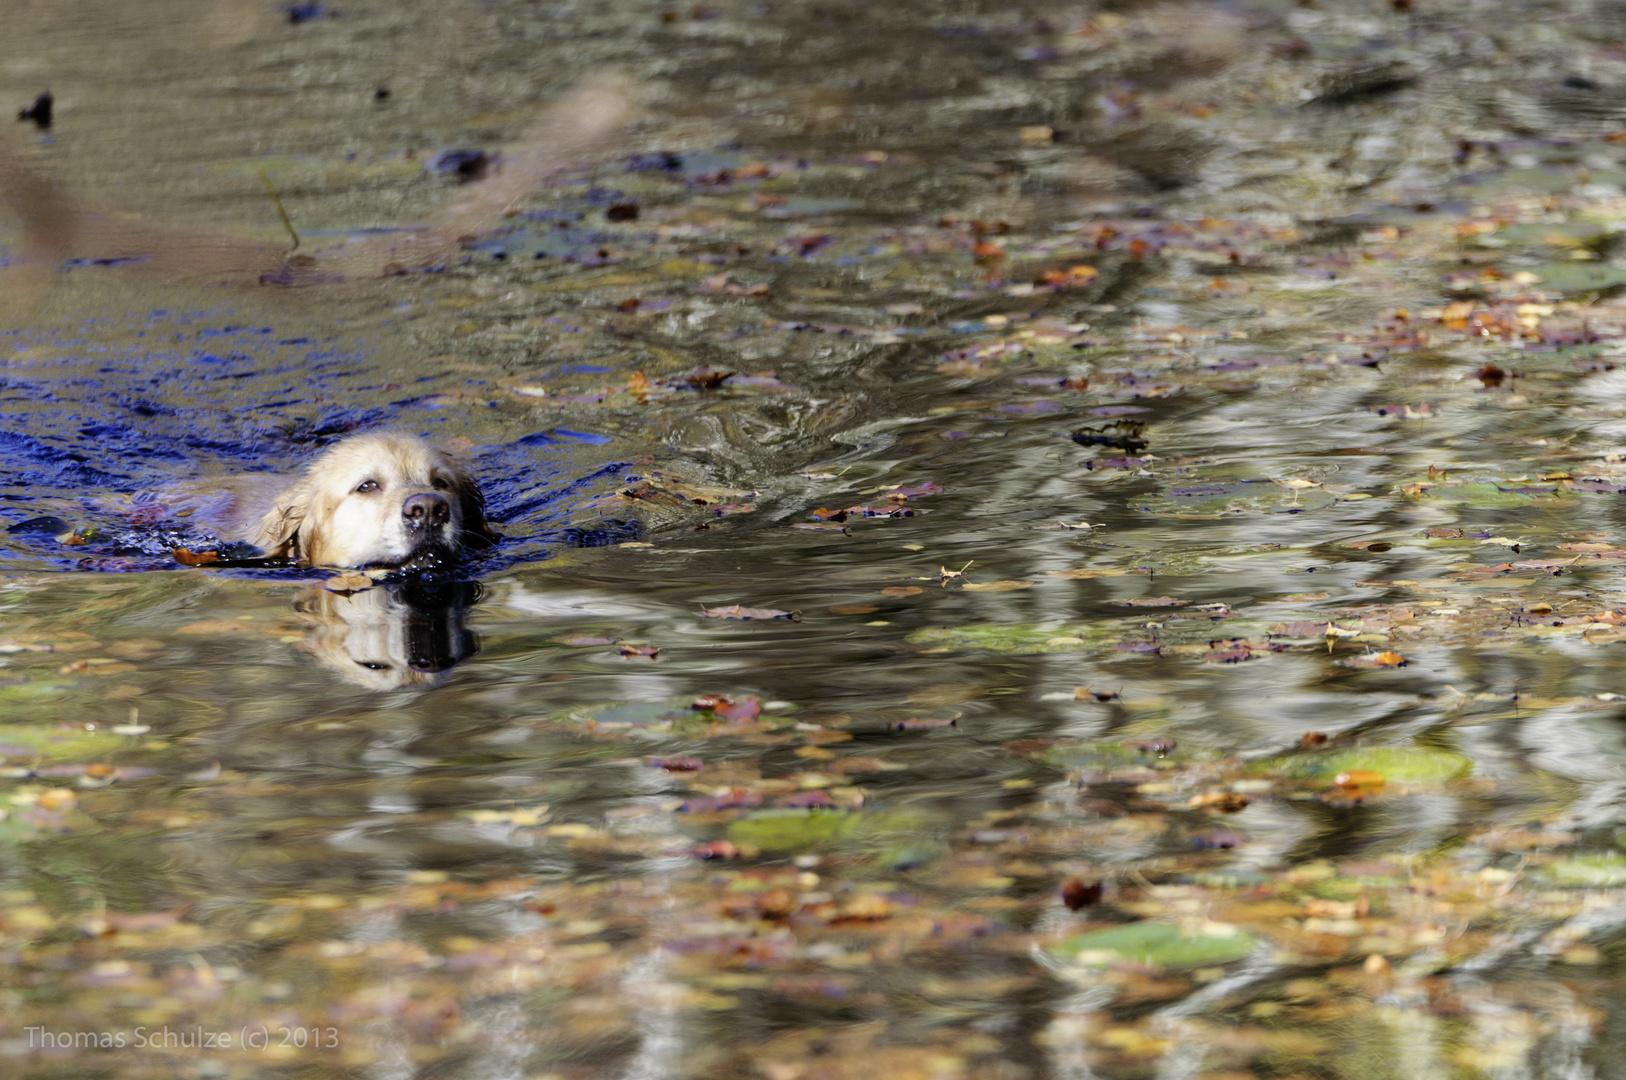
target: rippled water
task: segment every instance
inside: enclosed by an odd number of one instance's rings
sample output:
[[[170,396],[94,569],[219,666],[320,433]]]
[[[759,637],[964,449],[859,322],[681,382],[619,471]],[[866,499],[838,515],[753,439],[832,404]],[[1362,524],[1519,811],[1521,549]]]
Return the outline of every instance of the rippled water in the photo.
[[[17,6],[0,49],[0,103],[56,95],[49,132],[20,120],[8,138],[31,165],[95,207],[277,243],[284,232],[260,173],[313,243],[414,228],[457,184],[430,166],[445,150],[497,150],[570,83],[613,66],[641,103],[624,143],[551,185],[439,272],[298,288],[210,286],[87,249],[0,338],[0,1073],[28,1077],[1326,1077],[1619,1076],[1626,857],[1620,853],[1623,421],[1626,22],[1617,3],[996,5],[281,5],[231,1]],[[177,567],[168,550],[208,539],[161,507],[177,480],[294,468],[345,433],[383,425],[452,440],[479,473],[504,541],[452,581],[332,592],[310,571]]]

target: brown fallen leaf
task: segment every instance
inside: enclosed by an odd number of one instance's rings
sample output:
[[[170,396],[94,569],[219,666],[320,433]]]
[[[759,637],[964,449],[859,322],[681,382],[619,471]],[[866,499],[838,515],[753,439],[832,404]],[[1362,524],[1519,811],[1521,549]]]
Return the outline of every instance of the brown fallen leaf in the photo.
[[[778,609],[748,608],[736,604],[725,607],[713,608],[702,607],[703,614],[711,618],[749,620],[774,620],[783,619],[800,621],[801,611],[787,611]]]
[[[965,591],[982,592],[1000,592],[1021,590],[1031,587],[1034,581],[1002,580],[993,582],[979,583],[966,582],[963,587]]]
[[[923,590],[921,588],[912,586],[894,586],[881,589],[881,595],[893,598],[903,598],[921,594]]]
[[[172,550],[172,555],[176,562],[184,566],[194,566],[207,565],[218,561],[218,551],[193,552],[185,548],[176,548]]]
[[[741,722],[753,720],[762,712],[759,700],[754,696],[747,696],[737,702],[728,702],[717,706],[711,710],[715,719],[733,722]]]
[[[1339,661],[1341,666],[1357,669],[1384,669],[1405,666],[1407,662],[1400,654],[1390,651],[1385,651],[1358,657],[1349,658]]]
[[[1244,809],[1250,804],[1246,796],[1236,792],[1224,791],[1199,793],[1188,799],[1187,805],[1194,809],[1208,809],[1226,813],[1236,813]]]
[[[874,613],[879,610],[879,606],[872,604],[850,604],[833,606],[828,609],[831,613],[841,615],[858,615]]]
[[[664,378],[658,381],[669,386],[681,385],[696,389],[713,389],[736,373],[732,371],[723,371],[711,368],[707,363],[701,365],[681,375]]]
[[[756,904],[758,912],[763,918],[773,920],[784,919],[793,914],[797,906],[795,898],[788,890],[781,888],[766,890],[757,897]]]
[[[727,840],[716,840],[700,844],[691,850],[691,856],[702,859],[732,859],[740,857],[741,853],[739,847]]]
[[[918,496],[941,493],[943,489],[933,481],[925,481],[919,484],[909,485],[898,485],[888,489],[884,493],[887,499],[898,502],[905,502]]]
[[[927,730],[948,727],[957,726],[958,714],[954,717],[947,719],[932,719],[910,718],[905,720],[892,722],[886,726],[891,730]]]
[[[1097,903],[1102,899],[1104,892],[1104,883],[1099,881],[1087,882],[1077,877],[1070,877],[1063,882],[1060,891],[1061,899],[1066,907],[1073,912]]]
[[[1204,654],[1203,658],[1204,662],[1211,663],[1233,664],[1249,660],[1252,656],[1251,650],[1245,645],[1238,644],[1210,651]]]
[[[632,659],[646,659],[653,660],[657,658],[659,648],[654,646],[624,644],[619,647],[619,653],[623,658]]]
[[[1282,637],[1300,639],[1308,639],[1329,636],[1332,627],[1331,623],[1323,621],[1300,620],[1289,622],[1278,623],[1270,629],[1270,634]]]
[[[892,910],[891,901],[879,893],[866,893],[852,898],[841,906],[832,922],[857,921],[880,921],[890,917]]]

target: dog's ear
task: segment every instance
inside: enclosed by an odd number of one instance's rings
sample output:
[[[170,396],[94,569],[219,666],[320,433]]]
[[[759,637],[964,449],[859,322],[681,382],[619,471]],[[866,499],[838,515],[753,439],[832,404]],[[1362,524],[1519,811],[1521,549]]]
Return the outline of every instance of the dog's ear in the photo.
[[[307,561],[311,538],[300,535],[307,516],[310,491],[308,483],[301,482],[281,493],[257,525],[252,541],[269,557]]]
[[[484,497],[472,475],[462,462],[453,459],[447,463],[452,475],[462,523],[462,541],[465,546],[474,549],[482,549],[490,546],[501,537],[486,520]]]
[[[483,549],[495,543],[501,537],[486,520],[484,498],[477,484],[469,477],[463,476],[457,488],[461,512],[464,544],[472,549]]]

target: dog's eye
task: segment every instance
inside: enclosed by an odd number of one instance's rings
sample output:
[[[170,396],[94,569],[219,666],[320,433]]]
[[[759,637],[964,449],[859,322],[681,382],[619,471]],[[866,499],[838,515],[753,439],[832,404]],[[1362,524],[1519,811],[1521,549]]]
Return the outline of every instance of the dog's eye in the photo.
[[[379,490],[380,486],[376,480],[368,479],[361,483],[355,490],[356,493],[371,493]]]
[[[357,661],[358,665],[373,671],[387,671],[392,670],[392,665],[383,662],[361,661]]]
[[[450,490],[452,485],[448,479],[442,476],[435,476],[432,480],[432,485],[435,489],[443,491]]]

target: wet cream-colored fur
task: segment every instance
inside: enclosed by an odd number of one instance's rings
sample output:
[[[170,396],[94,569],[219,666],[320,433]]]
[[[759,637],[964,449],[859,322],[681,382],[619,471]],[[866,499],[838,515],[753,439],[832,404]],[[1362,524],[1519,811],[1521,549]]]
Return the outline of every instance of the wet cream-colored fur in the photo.
[[[383,432],[355,435],[335,445],[308,466],[300,478],[271,496],[270,505],[235,537],[254,544],[270,555],[292,559],[302,564],[335,567],[400,566],[432,549],[447,553],[491,540],[478,488],[464,465],[443,449],[422,438],[407,433]],[[417,494],[443,496],[447,505],[445,520],[414,528],[403,514],[403,506]]]

